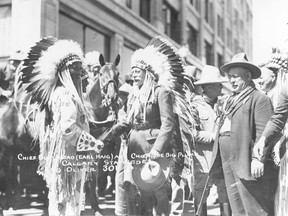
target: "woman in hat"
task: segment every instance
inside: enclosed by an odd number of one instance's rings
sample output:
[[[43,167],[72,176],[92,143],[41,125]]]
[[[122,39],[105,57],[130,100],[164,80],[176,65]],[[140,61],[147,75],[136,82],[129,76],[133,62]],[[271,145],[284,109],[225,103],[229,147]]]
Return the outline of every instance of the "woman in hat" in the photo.
[[[99,153],[103,147],[103,143],[99,140],[97,140],[89,134],[88,113],[83,104],[82,82],[81,78],[82,70],[83,54],[79,44],[69,40],[60,40],[50,37],[41,40],[29,51],[28,58],[24,60],[24,65],[22,71],[23,75],[22,80],[26,87],[26,91],[32,95],[31,102],[38,104],[39,110],[36,116],[35,121],[36,129],[35,133],[39,141],[40,149],[40,154],[39,158],[40,162],[38,172],[45,178],[49,192],[49,215],[80,215],[81,210],[84,210],[85,204],[85,195],[83,191],[86,174],[95,170],[89,170],[89,162],[94,163],[86,158],[93,158],[91,153]]]

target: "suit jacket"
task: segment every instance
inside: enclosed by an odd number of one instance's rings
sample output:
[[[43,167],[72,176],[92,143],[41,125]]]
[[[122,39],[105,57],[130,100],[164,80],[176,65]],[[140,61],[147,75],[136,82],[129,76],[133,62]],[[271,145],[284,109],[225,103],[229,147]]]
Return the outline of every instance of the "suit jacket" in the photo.
[[[282,133],[281,133],[286,123],[288,116],[288,90],[287,83],[285,84],[281,90],[278,100],[278,103],[273,115],[266,126],[265,130],[264,130],[263,134],[266,138],[266,145],[268,146],[276,142],[281,137]]]
[[[269,97],[257,90],[255,90],[251,95],[240,103],[236,105],[235,109],[227,117],[231,119],[231,123],[230,138],[232,147],[231,154],[231,159],[235,170],[238,176],[243,179],[250,180],[255,180],[251,175],[251,162],[253,157],[252,152],[254,145],[260,137],[264,129],[266,124],[270,118],[273,111],[272,104]],[[214,146],[212,159],[212,163],[214,163],[218,149],[218,137]],[[265,170],[264,175],[269,172],[269,170]],[[271,169],[270,165],[268,169]]]
[[[197,163],[197,166],[195,166],[195,171],[199,172],[208,173],[211,166],[211,162],[212,152],[214,142],[214,138],[212,135],[213,132],[215,132],[216,126],[215,122],[217,118],[217,115],[215,111],[205,100],[203,96],[195,96],[191,104],[197,111],[199,115],[199,119],[201,124],[198,126],[200,126],[196,133],[194,138],[195,140],[195,153],[196,160],[193,162]]]
[[[175,118],[173,111],[173,102],[172,93],[164,88],[163,86],[155,86],[155,98],[151,100],[149,97],[148,103],[146,107],[146,113],[142,113],[146,116],[146,122],[143,122],[143,116],[140,115],[140,119],[138,119],[135,116],[131,125],[132,129],[129,136],[129,150],[128,155],[135,152],[138,156],[149,152],[152,147],[161,153],[165,153],[169,147],[172,147],[172,140],[174,132]],[[138,125],[146,125],[151,125],[153,126],[141,129],[134,128]],[[130,108],[128,107],[128,113]]]

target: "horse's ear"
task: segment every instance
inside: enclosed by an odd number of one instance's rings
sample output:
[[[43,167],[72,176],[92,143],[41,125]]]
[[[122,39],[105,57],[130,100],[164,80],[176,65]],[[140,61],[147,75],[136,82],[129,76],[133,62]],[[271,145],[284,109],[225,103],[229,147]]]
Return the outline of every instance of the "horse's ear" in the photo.
[[[118,54],[115,60],[114,65],[117,66],[119,64],[120,60],[120,55]]]
[[[105,62],[103,54],[100,54],[99,58],[99,62],[101,66],[104,66],[105,64]]]

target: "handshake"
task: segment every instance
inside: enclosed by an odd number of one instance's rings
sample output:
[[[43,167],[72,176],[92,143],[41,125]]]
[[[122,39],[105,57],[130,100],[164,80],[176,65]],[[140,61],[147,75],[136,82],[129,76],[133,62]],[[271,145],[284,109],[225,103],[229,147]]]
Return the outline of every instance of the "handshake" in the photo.
[[[77,152],[94,151],[99,154],[102,150],[104,146],[104,143],[99,139],[95,139],[92,135],[85,131],[82,131],[82,132],[79,139],[77,143]]]

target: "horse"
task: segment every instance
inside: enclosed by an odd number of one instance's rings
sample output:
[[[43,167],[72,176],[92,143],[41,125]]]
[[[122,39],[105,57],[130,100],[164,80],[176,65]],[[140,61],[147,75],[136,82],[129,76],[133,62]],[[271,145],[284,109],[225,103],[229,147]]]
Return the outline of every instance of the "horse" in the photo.
[[[10,207],[17,208],[18,203],[21,194],[31,186],[38,189],[41,195],[44,195],[45,187],[44,181],[35,174],[33,176],[33,170],[36,171],[38,150],[36,145],[34,145],[34,139],[30,129],[27,123],[27,119],[29,111],[29,106],[26,105],[27,101],[23,101],[23,103],[19,103],[18,99],[23,97],[24,92],[18,92],[16,96],[14,87],[10,85],[9,87],[15,93],[0,104],[0,174],[0,180],[1,184],[0,193],[3,197],[2,202],[0,205],[4,210]],[[5,81],[9,80],[12,84],[15,80],[10,73],[10,80],[5,76]],[[7,69],[4,75],[9,75]],[[29,99],[26,96],[25,100]]]
[[[40,180],[40,190],[44,189],[43,193],[45,197],[46,193],[45,181],[36,174],[37,167],[34,166],[38,160],[39,146],[34,139],[33,131],[28,123],[30,118],[33,118],[32,107],[28,106],[29,102],[29,96],[19,88],[16,75],[14,90],[14,101],[7,101],[0,105],[0,181],[1,183],[0,192],[6,193],[5,198],[6,204],[2,207],[5,209],[9,208],[15,201],[14,197],[20,195],[22,187],[17,179],[28,177],[21,170],[28,170],[26,165],[33,165],[33,170],[30,169],[29,175],[35,177],[36,181]],[[99,73],[86,93],[89,100],[91,117],[91,134],[97,137],[116,122],[117,116],[117,106],[119,78],[119,73],[116,67],[120,60],[120,55],[115,59],[114,63],[106,63],[102,54],[99,60],[101,63],[101,68]],[[100,210],[95,192],[96,186],[96,172],[93,175],[86,184],[87,191],[90,191],[91,206],[96,211]],[[19,161],[26,157],[25,161]],[[28,161],[32,158],[33,161]],[[20,173],[18,172],[20,166]],[[44,202],[46,201],[44,197]]]
[[[119,107],[118,98],[119,72],[116,68],[120,60],[120,55],[117,55],[114,62],[105,62],[104,56],[100,53],[99,60],[101,66],[98,73],[92,81],[92,83],[89,83],[87,89],[87,100],[89,101],[91,118],[90,125],[90,132],[95,138],[99,138],[101,135],[115,124],[117,120],[117,115]],[[98,205],[96,190],[98,184],[98,194],[102,196],[104,195],[107,184],[107,176],[110,174],[112,184],[108,190],[110,193],[114,185],[115,171],[114,166],[116,155],[118,155],[118,145],[114,144],[121,141],[117,139],[110,142],[106,143],[101,153],[103,155],[112,155],[112,159],[109,161],[109,165],[107,165],[107,161],[101,160],[98,161],[98,173],[93,172],[86,184],[86,188],[89,192],[91,205],[95,212],[97,211],[102,212]],[[109,169],[108,167],[114,167]]]
[[[116,59],[115,59],[114,63],[110,62],[105,62],[104,56],[100,53],[99,60],[101,67],[99,71],[95,77],[95,80],[92,87],[88,86],[88,90],[87,94],[89,95],[89,99],[92,106],[93,112],[93,118],[96,122],[101,121],[107,120],[108,116],[111,115],[111,111],[115,111],[117,108],[118,93],[119,79],[119,72],[116,67],[119,63],[120,59],[120,55],[117,55]]]

